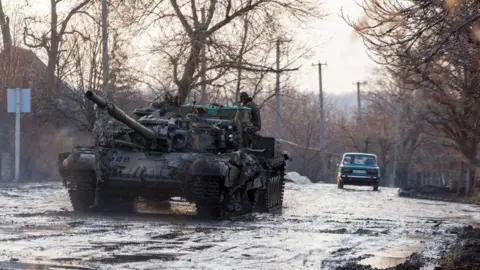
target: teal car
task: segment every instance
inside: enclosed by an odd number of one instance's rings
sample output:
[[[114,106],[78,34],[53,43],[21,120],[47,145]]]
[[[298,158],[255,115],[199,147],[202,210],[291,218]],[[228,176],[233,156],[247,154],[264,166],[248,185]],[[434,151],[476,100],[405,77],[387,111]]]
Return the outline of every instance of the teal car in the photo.
[[[373,186],[373,190],[377,192],[378,188],[380,179],[380,169],[377,163],[377,157],[375,154],[367,153],[344,153],[342,157],[342,162],[338,165],[337,184],[338,188],[342,189],[344,185],[369,186]]]

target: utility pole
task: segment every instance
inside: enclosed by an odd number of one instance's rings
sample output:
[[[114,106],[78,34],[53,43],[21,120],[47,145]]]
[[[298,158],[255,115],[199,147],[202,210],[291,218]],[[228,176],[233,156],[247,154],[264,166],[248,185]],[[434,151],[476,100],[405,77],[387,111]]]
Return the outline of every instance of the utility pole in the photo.
[[[275,89],[276,111],[276,131],[275,138],[277,142],[280,139],[281,135],[281,131],[280,124],[281,120],[280,115],[280,74],[281,72],[290,71],[295,71],[299,69],[299,67],[291,69],[285,68],[287,69],[280,69],[280,43],[283,42],[288,42],[292,40],[283,40],[279,38],[277,38],[276,43],[276,68],[274,72],[276,73],[276,85]]]
[[[397,149],[397,145],[399,125],[399,112],[398,103],[396,103],[394,104],[395,122],[394,141],[393,155],[392,170],[391,181],[392,187],[395,187],[396,171],[396,165],[397,159],[396,161]]]
[[[109,94],[108,84],[109,76],[109,64],[108,43],[108,19],[107,0],[102,0],[102,28],[103,50],[103,90],[108,100]]]
[[[317,64],[312,64],[318,66],[319,78],[319,93],[320,115],[319,114],[320,121],[319,129],[320,139],[319,146],[320,150],[320,172],[321,172],[317,177],[317,182],[319,182],[324,175],[325,171],[326,151],[325,125],[324,101],[323,95],[322,74],[322,66],[327,66],[327,64],[318,62]]]
[[[275,138],[277,142],[280,138],[281,134],[280,121],[280,44],[281,40],[277,38],[276,45],[276,86],[275,90],[276,106],[276,133]]]
[[[21,109],[20,111],[21,101],[21,89],[16,89],[16,100],[15,104],[16,114],[15,138],[15,182],[19,182],[20,172],[20,138],[21,140],[20,133],[20,115]]]
[[[202,21],[201,25],[202,29],[202,36],[201,67],[202,76],[201,93],[201,104],[205,104],[206,102],[207,97],[206,84],[206,29],[206,21],[205,8],[201,8],[201,15]]]
[[[358,81],[355,83],[357,87],[357,102],[358,108],[357,119],[357,123],[360,135],[362,139],[362,144],[366,138],[365,138],[363,122],[362,116],[361,105],[361,91],[360,89],[361,85],[365,85],[367,83]],[[367,143],[365,143],[366,148],[367,147]]]

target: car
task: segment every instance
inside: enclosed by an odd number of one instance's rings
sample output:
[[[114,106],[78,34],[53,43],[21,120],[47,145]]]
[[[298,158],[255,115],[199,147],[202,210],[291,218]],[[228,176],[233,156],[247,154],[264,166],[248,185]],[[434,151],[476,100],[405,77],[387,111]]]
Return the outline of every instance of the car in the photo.
[[[343,189],[343,185],[369,186],[373,186],[373,191],[378,191],[378,189],[380,178],[380,168],[377,163],[377,155],[370,153],[343,153],[341,164],[338,164],[337,185],[339,189]]]

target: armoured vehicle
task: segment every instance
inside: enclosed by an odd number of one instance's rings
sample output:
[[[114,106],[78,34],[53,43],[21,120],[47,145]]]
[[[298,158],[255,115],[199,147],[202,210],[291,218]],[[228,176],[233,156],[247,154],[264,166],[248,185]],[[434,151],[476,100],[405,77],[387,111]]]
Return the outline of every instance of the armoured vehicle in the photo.
[[[380,169],[377,163],[377,157],[375,154],[367,153],[344,153],[342,160],[342,162],[338,167],[337,180],[337,184],[338,188],[342,189],[344,185],[372,186],[374,191],[378,191],[378,189],[380,178]]]
[[[196,105],[186,105],[178,106],[171,95],[167,95],[163,103],[156,103],[150,107],[134,109],[135,117],[131,117],[119,108],[88,90],[84,96],[96,104],[100,113],[94,129],[95,146],[75,146],[72,151],[59,154],[57,164],[63,182],[68,191],[74,211],[115,212],[127,213],[136,211],[136,199],[140,197],[148,201],[159,202],[167,202],[173,197],[180,197],[196,205],[197,216],[212,219],[233,219],[255,212],[280,213],[282,209],[284,185],[284,173],[288,155],[280,151],[275,139],[245,132],[249,122],[250,110],[246,107],[227,107]]]

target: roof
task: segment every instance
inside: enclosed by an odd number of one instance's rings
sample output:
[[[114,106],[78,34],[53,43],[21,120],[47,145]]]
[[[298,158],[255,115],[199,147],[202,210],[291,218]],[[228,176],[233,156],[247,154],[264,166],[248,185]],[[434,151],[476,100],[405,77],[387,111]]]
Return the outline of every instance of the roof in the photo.
[[[26,88],[32,88],[32,96],[39,87],[41,92],[41,88],[45,88],[43,84],[47,70],[47,65],[32,51],[28,49],[16,46],[13,46],[10,51],[6,50],[0,50],[0,62],[2,63],[0,73],[0,81],[9,84],[3,86],[15,88],[17,87]],[[67,91],[69,86],[63,82],[60,81],[56,90],[60,92]],[[8,82],[4,81],[4,77],[8,77]],[[9,51],[11,53],[11,57],[9,60]],[[14,75],[5,76],[10,73]],[[55,76],[57,80],[59,79]]]
[[[47,65],[31,50],[20,47],[14,46],[7,50],[0,50],[0,88],[30,88],[32,91],[32,100],[37,100],[36,106],[43,106],[42,113],[49,114],[57,108],[58,104],[48,104],[49,100],[36,99],[49,88],[45,85],[46,79]],[[53,90],[53,94],[56,96],[55,103],[62,103],[63,94],[71,92],[70,87],[65,83],[61,81],[55,76],[57,86]],[[63,106],[73,110],[75,103],[65,98],[64,99],[63,103],[70,103]],[[0,91],[0,104],[4,103],[6,91]]]
[[[14,64],[22,66],[27,65],[32,67],[37,73],[46,72],[47,66],[35,53],[30,50],[20,47],[12,47],[11,50],[12,56],[15,62]],[[3,49],[0,53],[0,58],[5,61],[5,58],[9,56],[7,55],[8,51]]]

